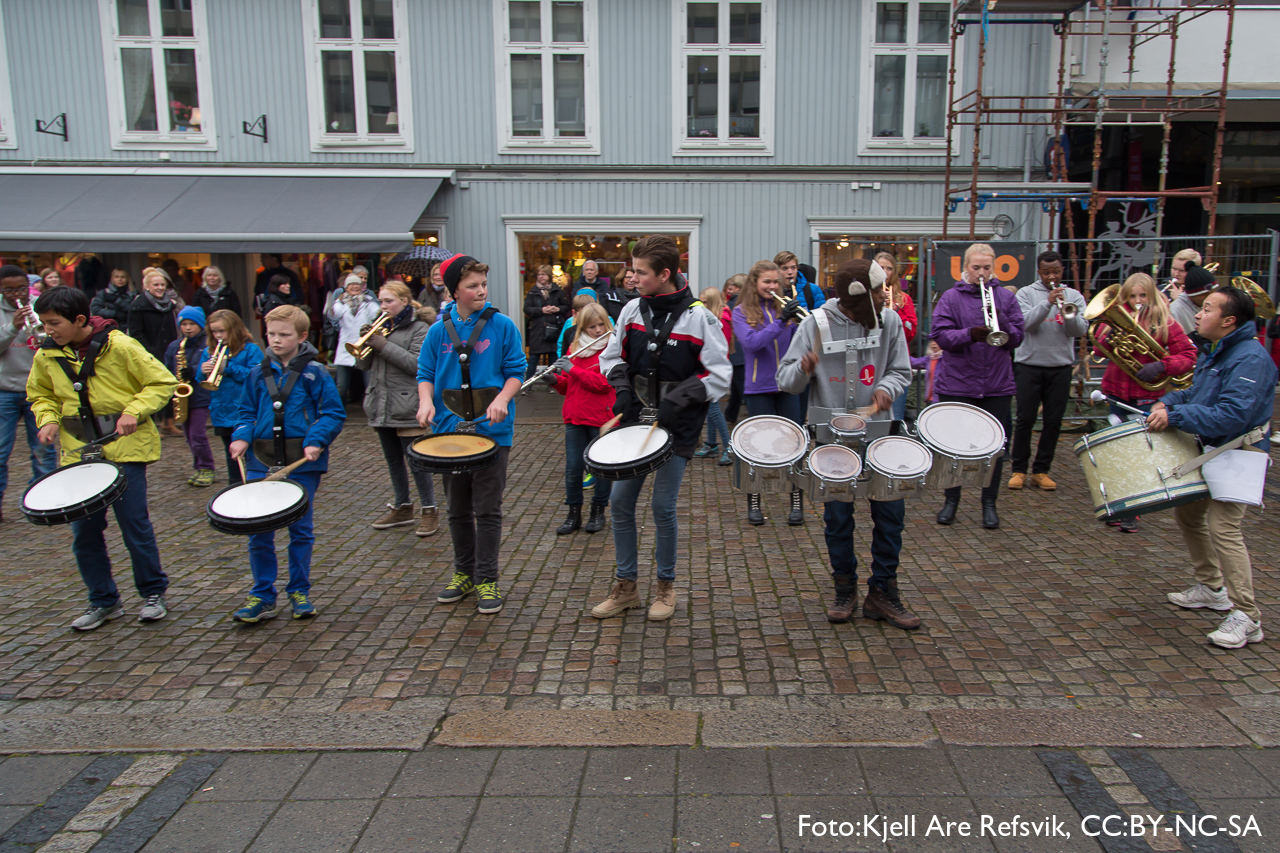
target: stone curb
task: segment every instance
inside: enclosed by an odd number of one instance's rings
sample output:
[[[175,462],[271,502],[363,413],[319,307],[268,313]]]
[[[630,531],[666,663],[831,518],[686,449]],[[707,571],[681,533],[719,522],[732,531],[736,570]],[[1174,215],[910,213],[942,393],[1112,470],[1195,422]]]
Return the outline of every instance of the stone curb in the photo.
[[[603,747],[616,746],[692,746],[696,744],[698,732],[698,713],[688,711],[522,710],[510,711],[467,711],[448,717],[434,743],[445,746],[464,747],[527,747],[550,746]]]
[[[927,715],[919,711],[856,711],[825,709],[802,711],[772,710],[707,712],[703,714],[702,745],[708,747],[911,746],[921,746],[937,740],[935,728]]]
[[[1119,710],[1089,711],[1064,709],[1060,710],[1032,710],[968,711],[940,710],[929,713],[944,743],[955,746],[1084,747],[1221,747],[1250,745],[1252,741],[1216,712],[1142,711]]]

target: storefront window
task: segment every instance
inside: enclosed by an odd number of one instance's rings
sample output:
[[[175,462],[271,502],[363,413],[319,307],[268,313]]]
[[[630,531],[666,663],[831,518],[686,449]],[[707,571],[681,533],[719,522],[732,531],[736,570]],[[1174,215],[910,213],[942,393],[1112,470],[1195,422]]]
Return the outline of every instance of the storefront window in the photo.
[[[914,297],[916,282],[919,276],[921,245],[916,238],[909,238],[822,234],[816,242],[818,261],[815,266],[819,275],[819,283],[825,293],[831,294],[834,284],[834,276],[840,265],[851,260],[864,258],[872,259],[880,252],[887,252],[895,256],[898,263],[898,273],[901,284]]]
[[[621,235],[555,234],[526,234],[520,236],[520,256],[523,285],[522,294],[526,295],[534,284],[538,267],[543,265],[552,266],[554,280],[571,284],[577,280],[586,261],[595,260],[599,269],[599,277],[612,281],[631,261],[630,249],[644,234]],[[688,235],[672,234],[682,255],[682,267],[687,261]]]

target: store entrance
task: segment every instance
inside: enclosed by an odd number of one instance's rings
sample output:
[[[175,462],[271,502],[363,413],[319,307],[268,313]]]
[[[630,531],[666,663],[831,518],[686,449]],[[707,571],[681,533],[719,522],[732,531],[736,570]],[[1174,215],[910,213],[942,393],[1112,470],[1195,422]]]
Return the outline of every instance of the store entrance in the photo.
[[[534,284],[537,271],[540,266],[551,266],[553,273],[553,281],[565,289],[580,277],[584,263],[594,259],[599,269],[599,277],[611,281],[625,268],[630,265],[630,248],[645,234],[521,234],[519,238],[519,265],[522,284],[521,297],[526,296]],[[688,234],[671,234],[681,253],[682,268],[687,268],[688,252]]]

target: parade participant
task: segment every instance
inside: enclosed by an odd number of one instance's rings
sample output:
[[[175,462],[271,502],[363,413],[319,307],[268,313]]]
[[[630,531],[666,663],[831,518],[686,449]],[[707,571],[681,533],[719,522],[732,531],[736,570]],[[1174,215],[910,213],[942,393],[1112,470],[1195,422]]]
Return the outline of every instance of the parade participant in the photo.
[[[514,430],[515,413],[512,401],[519,391],[526,364],[519,332],[515,324],[488,301],[487,276],[490,267],[470,256],[458,254],[442,263],[442,277],[453,301],[444,310],[443,320],[431,326],[418,358],[418,423],[423,427],[433,423],[436,433],[455,432],[462,420],[444,405],[443,391],[469,387],[477,393],[491,389],[497,393],[474,429],[499,444],[497,461],[481,469],[443,475],[455,568],[454,574],[436,600],[441,603],[455,603],[475,591],[478,613],[498,613],[505,604],[498,585],[499,573],[498,555],[502,536],[502,503]]]
[[[1171,427],[1197,435],[1206,447],[1219,447],[1249,433],[1244,446],[1265,453],[1270,451],[1269,430],[1274,405],[1277,370],[1263,347],[1257,342],[1254,331],[1255,307],[1249,294],[1230,285],[1208,295],[1197,317],[1197,333],[1207,342],[1201,346],[1192,386],[1165,394],[1153,407],[1146,424],[1156,432]],[[1247,505],[1208,498],[1174,508],[1175,518],[1191,557],[1196,583],[1187,590],[1168,594],[1169,601],[1182,608],[1231,611],[1207,640],[1219,647],[1233,649],[1263,640],[1260,614],[1254,599],[1251,561],[1243,539],[1241,526]]]
[[[363,280],[359,275],[353,272],[344,277],[343,293],[333,301],[326,316],[339,325],[339,334],[332,361],[336,366],[336,382],[339,394],[344,403],[356,402],[363,394],[363,373],[356,364],[356,358],[346,349],[346,344],[355,342],[360,336],[360,329],[374,322],[380,312],[378,299],[368,291]],[[359,394],[353,387],[360,384]]]
[[[1178,322],[1169,316],[1169,304],[1159,296],[1154,280],[1143,272],[1129,276],[1122,286],[1118,298],[1125,309],[1150,336],[1165,349],[1166,354],[1160,361],[1136,350],[1130,354],[1143,365],[1135,376],[1131,376],[1114,361],[1108,364],[1101,382],[1101,391],[1112,399],[1109,413],[1123,421],[1133,414],[1116,403],[1146,411],[1164,394],[1163,390],[1147,390],[1137,380],[1151,385],[1160,383],[1163,377],[1177,376],[1193,370],[1197,356],[1196,348]],[[1139,517],[1135,516],[1121,521],[1106,520],[1107,526],[1118,526],[1123,533],[1137,532]],[[1112,330],[1105,324],[1099,324],[1092,334],[1099,344],[1105,345]],[[1094,355],[1101,355],[1101,351],[1095,348]]]
[[[936,373],[935,385],[941,402],[962,402],[979,407],[997,419],[1003,426],[1007,440],[1012,431],[1010,421],[1011,400],[1016,389],[1012,366],[1012,352],[1023,340],[1023,319],[1016,297],[1003,288],[993,274],[995,252],[988,244],[974,243],[965,250],[961,280],[943,294],[934,309],[931,335],[945,352]],[[983,528],[998,529],[999,521],[996,505],[1002,478],[1003,455],[995,460],[991,484],[982,490]],[[1009,335],[1007,342],[997,348],[986,341],[994,330],[988,326],[983,308],[984,298],[979,288],[986,288],[993,305],[999,330]],[[945,503],[936,518],[938,524],[949,525],[954,522],[961,492],[959,487],[945,489]]]
[[[725,459],[729,453],[730,431],[718,400],[710,404],[706,421],[707,427],[706,443],[693,455],[699,459],[715,455],[722,439],[724,452],[721,458]],[[701,290],[698,300],[716,317],[720,318],[722,330],[731,354],[735,348],[732,327],[732,315],[725,305],[721,291],[713,286]],[[730,458],[726,464],[732,464]]]
[[[0,334],[0,505],[8,482],[9,463],[20,426],[24,429],[30,452],[32,474],[28,485],[58,467],[55,447],[41,445],[36,420],[26,394],[27,382],[38,345],[31,329],[39,322],[33,309],[26,273],[15,265],[0,266]]]
[[[92,297],[91,308],[93,316],[99,316],[105,319],[110,319],[127,326],[130,308],[137,295],[134,290],[129,272],[123,268],[117,267],[111,270],[108,286],[101,289]]]
[[[565,482],[567,517],[556,531],[557,535],[567,535],[580,528],[583,499],[583,477],[586,447],[599,433],[601,426],[611,419],[615,396],[614,389],[599,370],[600,354],[613,327],[603,306],[589,302],[577,313],[576,331],[569,345],[569,353],[556,362],[553,370],[543,376],[543,380],[565,397],[562,412],[565,428]],[[605,525],[605,510],[609,503],[611,482],[601,477],[597,477],[588,521],[584,529],[588,534],[600,531]]]
[[[910,346],[916,335],[918,321],[913,300],[901,287],[898,274],[898,263],[896,257],[888,252],[878,252],[873,259],[884,271],[887,276],[883,290],[885,306],[896,312],[902,322],[903,332],[910,352]],[[906,389],[894,400],[893,411],[893,419],[900,421],[906,419],[908,396]],[[916,416],[913,409],[912,420]]]
[[[421,507],[421,515],[416,514],[410,497],[406,457],[408,447],[424,433],[417,421],[418,398],[416,381],[418,358],[429,328],[436,318],[435,311],[414,301],[408,286],[395,280],[384,284],[378,295],[382,312],[391,318],[388,335],[375,334],[368,338],[369,356],[355,362],[359,369],[367,372],[368,384],[364,400],[364,408],[368,421],[378,437],[387,466],[393,491],[393,502],[386,507],[390,510],[373,522],[372,527],[381,530],[418,523],[416,534],[423,537],[434,535],[439,526],[432,474],[415,468],[411,469]],[[370,329],[367,325],[360,330],[362,336]]]
[[[802,309],[800,301],[792,297],[779,308],[774,296],[782,290],[782,276],[777,264],[763,259],[755,263],[750,269],[737,306],[732,311],[734,342],[743,349],[745,377],[744,396],[749,416],[778,415],[803,425],[802,394],[788,394],[778,388],[776,377],[777,366],[789,345]],[[795,526],[804,523],[803,492],[792,487],[788,524]],[[756,527],[765,523],[759,493],[750,493],[747,497],[747,521]]]
[[[282,467],[305,458],[306,462],[287,476],[306,490],[308,501],[306,514],[289,526],[288,567],[289,580],[285,590],[295,619],[315,617],[317,610],[310,598],[310,570],[315,538],[313,520],[316,496],[322,475],[328,468],[328,449],[342,429],[346,414],[333,379],[317,358],[317,350],[305,340],[311,328],[307,313],[297,306],[280,306],[266,316],[268,355],[249,372],[239,404],[230,450],[233,459],[246,459],[246,479],[251,482],[265,478],[270,468]],[[253,586],[243,606],[230,616],[235,622],[254,623],[276,616],[278,564],[274,532],[250,534],[248,547]]]
[[[1012,441],[1012,475],[1007,487],[1014,490],[1024,488],[1031,451],[1031,439],[1038,413],[1043,405],[1043,421],[1035,458],[1031,465],[1030,483],[1043,490],[1056,491],[1056,484],[1049,475],[1068,401],[1077,342],[1089,330],[1085,315],[1086,303],[1079,291],[1063,284],[1064,266],[1059,252],[1046,251],[1037,258],[1038,281],[1018,290],[1017,301],[1023,316],[1024,339],[1015,352],[1015,376],[1018,414]],[[1071,312],[1067,305],[1075,306],[1075,315],[1067,317]]]
[[[596,298],[589,288],[573,297],[570,314],[559,334],[556,347],[556,355],[557,359],[565,355],[568,344],[572,339],[576,325],[577,318],[580,312],[588,306],[597,302]]]
[[[746,281],[746,274],[739,273],[728,277],[721,288],[725,306],[722,316],[722,329],[727,329],[726,340],[730,345],[729,359],[733,370],[730,392],[725,411],[726,422],[731,429],[736,425],[742,404],[745,381],[745,361],[742,348],[732,337],[732,311],[737,305],[742,289]],[[719,464],[725,465],[733,464],[727,446]]]
[[[1194,249],[1186,248],[1177,252],[1171,261],[1170,270],[1171,279],[1161,290],[1172,305],[1182,304],[1171,314],[1189,336],[1195,333],[1195,315],[1204,299],[1200,297],[1200,302],[1193,302],[1189,299],[1182,299],[1186,294],[1186,280],[1189,263],[1192,267],[1202,265],[1202,255]]]
[[[785,285],[779,289],[782,296],[798,299],[805,309],[811,312],[826,301],[826,297],[816,283],[809,281],[799,270],[799,262],[795,253],[785,250],[776,254],[773,261],[780,271]]]
[[[231,455],[230,448],[240,401],[249,372],[262,361],[263,351],[250,339],[250,335],[239,315],[228,310],[219,310],[208,317],[207,332],[217,343],[225,345],[226,353],[219,370],[220,379],[217,388],[210,390],[209,418],[215,434],[222,439],[228,470],[228,484],[235,485],[243,482],[239,466]],[[206,344],[197,357],[198,364],[196,380],[202,383],[210,380],[216,368],[211,348]]]
[[[860,259],[843,263],[835,274],[835,297],[802,321],[776,373],[779,388],[797,394],[804,385],[814,389],[810,398],[815,410],[870,411],[869,420],[889,420],[893,402],[912,378],[908,350],[898,314],[882,307],[883,297],[879,290],[887,279],[881,266],[872,260]],[[897,579],[906,507],[902,499],[891,501],[869,501],[872,520],[872,563],[862,615],[907,630],[918,628],[921,620],[902,604]],[[833,623],[849,622],[857,606],[857,558],[853,546],[855,502],[830,501],[824,504],[824,528],[835,591],[826,617]],[[830,346],[844,341],[843,349]]]
[[[168,273],[159,268],[151,267],[142,271],[142,293],[135,297],[130,307],[127,322],[127,329],[129,336],[140,342],[151,355],[162,363],[169,344],[178,338],[176,314],[181,308]],[[168,402],[162,410],[161,436],[178,436],[184,434],[174,423],[172,404]]]
[[[625,304],[638,296],[633,283],[634,273],[631,269],[624,267],[613,278],[610,286],[601,286],[598,291],[597,301],[606,308],[611,321],[615,324]]]
[[[207,487],[214,483],[214,462],[207,434],[210,411],[210,392],[199,385],[196,376],[199,354],[206,346],[204,311],[197,307],[189,306],[178,312],[180,339],[169,344],[164,357],[164,364],[179,380],[190,388],[191,392],[185,403],[187,414],[181,425],[192,456],[195,473],[187,481],[188,486]]]
[[[527,342],[529,355],[525,379],[531,378],[538,366],[552,363],[555,358],[555,344],[571,306],[569,297],[561,288],[552,282],[553,268],[548,265],[542,265],[537,268],[534,285],[527,294],[523,308],[526,319]]]
[[[657,423],[672,435],[674,456],[654,473],[652,506],[656,535],[657,580],[647,618],[658,622],[672,618],[679,603],[675,588],[678,533],[676,502],[687,461],[693,455],[709,403],[727,393],[732,371],[719,321],[695,300],[678,268],[681,253],[673,240],[664,235],[652,235],[639,239],[632,248],[632,263],[641,297],[626,306],[599,364],[618,394],[613,410],[625,424],[638,422],[645,407],[657,410]],[[643,604],[637,589],[638,567],[636,504],[646,476],[615,482],[611,494],[617,577],[607,598],[590,611],[597,618],[607,618]]]
[[[1196,317],[1207,296],[1217,287],[1216,279],[1209,271],[1198,265],[1197,261],[1187,259],[1176,263],[1182,263],[1184,275],[1182,281],[1183,293],[1170,304],[1170,314],[1183,328],[1196,344]]]
[[[143,601],[139,621],[158,621],[168,614],[165,595],[168,585],[148,512],[146,465],[160,458],[160,437],[150,418],[172,395],[178,381],[138,342],[118,330],[116,322],[91,315],[89,297],[78,289],[57,287],[39,297],[34,308],[48,336],[35,355],[25,389],[39,429],[39,441],[47,446],[60,439],[63,465],[80,461],[81,438],[118,433],[119,437],[103,445],[103,458],[118,465],[127,482],[127,496],[110,504],[131,559],[135,587]],[[88,593],[89,608],[71,624],[75,630],[88,631],[125,614],[114,579],[104,536],[106,507],[72,523],[73,552]],[[100,429],[113,419],[112,430]]]

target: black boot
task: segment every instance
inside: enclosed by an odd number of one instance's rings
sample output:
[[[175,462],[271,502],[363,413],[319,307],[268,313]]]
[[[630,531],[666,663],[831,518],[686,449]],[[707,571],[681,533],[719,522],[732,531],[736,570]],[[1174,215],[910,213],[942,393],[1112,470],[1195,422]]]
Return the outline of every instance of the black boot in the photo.
[[[996,500],[992,498],[983,497],[982,502],[983,527],[987,529],[996,529],[1000,527],[1000,522],[996,507]]]
[[[605,506],[593,502],[591,505],[590,516],[588,521],[583,529],[587,534],[598,532],[604,528],[605,524],[605,516],[604,512]]]
[[[959,494],[952,494],[950,489],[945,491],[945,498],[943,506],[936,516],[937,523],[944,525],[950,525],[954,523],[959,501]]]
[[[803,491],[795,488],[791,493],[791,507],[788,519],[788,524],[792,526],[799,526],[804,524]]]
[[[765,521],[761,509],[761,505],[760,494],[748,494],[748,504],[747,519],[750,524],[756,526],[764,525]]]
[[[568,513],[566,519],[556,531],[556,535],[565,535],[575,532],[581,525],[581,505],[568,506]]]
[[[855,576],[833,574],[835,589],[834,600],[827,610],[827,620],[832,623],[846,623],[850,621],[858,603],[856,580]]]

